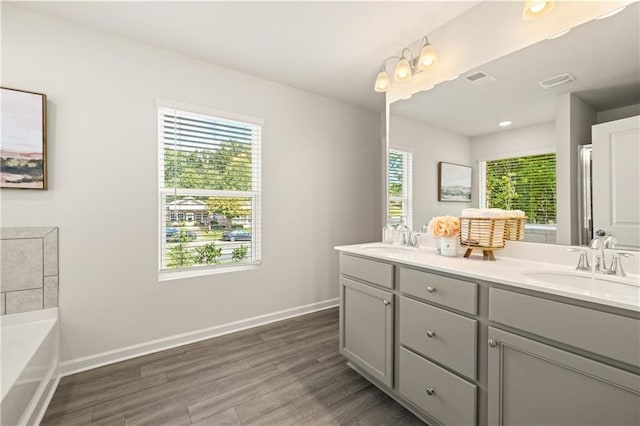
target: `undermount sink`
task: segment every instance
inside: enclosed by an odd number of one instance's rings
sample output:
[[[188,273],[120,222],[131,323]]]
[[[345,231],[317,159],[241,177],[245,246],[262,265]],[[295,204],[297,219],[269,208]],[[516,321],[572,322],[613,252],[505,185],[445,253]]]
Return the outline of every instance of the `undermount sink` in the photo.
[[[634,298],[640,301],[640,285],[632,280],[620,278],[612,276],[575,272],[555,271],[525,271],[522,275],[535,281],[555,286],[569,287],[581,290],[585,293],[614,294],[624,297]]]
[[[417,250],[411,247],[399,246],[387,244],[378,244],[374,245],[361,246],[361,249],[367,251],[379,253],[387,253],[391,254],[396,253],[409,253],[414,252]]]

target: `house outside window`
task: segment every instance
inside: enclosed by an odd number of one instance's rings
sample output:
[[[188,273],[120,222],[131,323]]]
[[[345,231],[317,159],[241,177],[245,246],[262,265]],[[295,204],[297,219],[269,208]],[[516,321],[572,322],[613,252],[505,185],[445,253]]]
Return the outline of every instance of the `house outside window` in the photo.
[[[396,149],[392,148],[389,152],[388,173],[388,208],[387,215],[392,224],[397,225],[403,217],[408,228],[413,230],[412,216],[413,208],[412,179],[412,153],[406,150]]]
[[[225,271],[235,270],[239,267],[250,267],[260,264],[261,196],[260,156],[262,123],[260,119],[210,110],[201,107],[179,104],[177,109],[171,101],[159,102],[158,113],[159,137],[159,264],[160,280]]]
[[[527,217],[527,222],[525,228],[525,241],[540,242],[555,242],[557,210],[556,203],[556,154],[547,152],[542,154],[517,156],[483,161],[479,162],[480,178],[480,207],[524,211]]]

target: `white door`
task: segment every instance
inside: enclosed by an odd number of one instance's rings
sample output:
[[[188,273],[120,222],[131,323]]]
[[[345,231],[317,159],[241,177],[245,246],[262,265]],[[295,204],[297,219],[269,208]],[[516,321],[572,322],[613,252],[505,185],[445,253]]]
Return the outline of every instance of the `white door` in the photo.
[[[640,247],[640,116],[636,116],[592,126],[592,154],[593,218],[594,234],[601,237],[611,235],[616,237],[619,247],[624,246],[636,248]]]

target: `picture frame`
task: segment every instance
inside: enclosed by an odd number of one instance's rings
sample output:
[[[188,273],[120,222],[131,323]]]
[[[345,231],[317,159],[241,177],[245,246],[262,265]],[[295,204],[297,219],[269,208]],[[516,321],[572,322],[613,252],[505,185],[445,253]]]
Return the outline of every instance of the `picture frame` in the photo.
[[[1,125],[0,140],[0,189],[26,189],[47,190],[47,133],[46,94],[5,87],[0,87],[0,101],[1,105],[0,114]]]
[[[445,162],[438,162],[438,201],[447,202],[471,202],[472,166],[463,165]]]

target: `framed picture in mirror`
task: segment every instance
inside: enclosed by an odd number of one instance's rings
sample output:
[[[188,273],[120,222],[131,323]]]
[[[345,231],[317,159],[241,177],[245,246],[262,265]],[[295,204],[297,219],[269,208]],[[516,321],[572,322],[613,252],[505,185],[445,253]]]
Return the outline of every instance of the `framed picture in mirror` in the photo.
[[[438,201],[455,202],[471,202],[472,167],[468,166],[444,162],[438,162]]]
[[[46,140],[46,95],[39,93],[2,87],[0,91],[0,100],[1,106],[0,113],[1,121],[0,144],[0,188],[29,189],[47,190]]]

